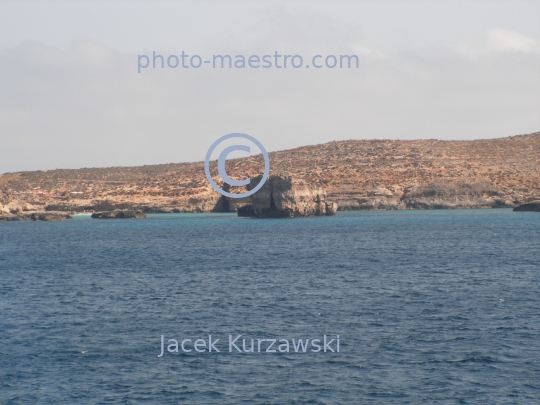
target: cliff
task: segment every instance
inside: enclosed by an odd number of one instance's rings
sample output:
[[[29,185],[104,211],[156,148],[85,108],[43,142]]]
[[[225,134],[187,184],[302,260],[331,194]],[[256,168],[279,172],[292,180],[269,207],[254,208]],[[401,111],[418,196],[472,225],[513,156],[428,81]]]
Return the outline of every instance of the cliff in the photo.
[[[238,215],[245,217],[271,218],[286,217],[318,216],[325,215],[335,215],[337,208],[337,204],[326,201],[326,192],[319,186],[307,184],[303,181],[295,180],[290,177],[273,175],[269,177],[261,189],[251,196],[251,204],[238,208]],[[247,188],[250,190],[257,186],[263,176],[258,176],[251,179],[250,183]]]
[[[514,207],[540,198],[540,132],[504,138],[467,141],[416,140],[410,141],[382,140],[354,140],[334,142],[269,153],[272,174],[279,173],[326,190],[327,198],[338,203],[341,210],[469,208]],[[251,201],[224,199],[209,186],[204,173],[203,162],[146,166],[8,173],[0,176],[0,205],[14,200],[30,204],[38,210],[109,211],[116,209],[140,210],[146,212],[192,212],[233,211]],[[263,172],[264,163],[261,155],[227,161],[227,171],[232,178],[240,179],[257,176]],[[212,161],[211,170],[219,185],[216,164]]]

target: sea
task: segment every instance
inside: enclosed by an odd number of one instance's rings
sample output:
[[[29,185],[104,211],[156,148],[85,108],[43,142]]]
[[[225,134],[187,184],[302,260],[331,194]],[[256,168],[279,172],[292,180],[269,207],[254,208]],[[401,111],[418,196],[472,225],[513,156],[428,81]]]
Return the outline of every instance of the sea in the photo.
[[[61,222],[0,222],[0,404],[540,404],[540,213],[516,213],[507,209],[463,210],[340,212],[334,217],[283,219],[238,218],[235,214],[156,214],[144,219],[95,220],[83,215]],[[305,353],[298,344],[298,338],[311,342]],[[210,353],[208,339],[219,340]]]

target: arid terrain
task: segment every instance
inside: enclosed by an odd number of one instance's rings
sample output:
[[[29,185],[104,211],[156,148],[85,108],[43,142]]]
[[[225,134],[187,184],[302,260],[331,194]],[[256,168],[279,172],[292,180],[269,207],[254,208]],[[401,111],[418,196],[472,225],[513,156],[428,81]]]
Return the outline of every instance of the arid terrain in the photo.
[[[327,192],[329,200],[337,202],[340,210],[381,209],[419,209],[511,207],[540,198],[540,131],[532,134],[493,139],[465,141],[416,140],[412,141],[382,140],[356,140],[333,142],[270,153],[271,173],[289,176],[321,187]],[[121,208],[141,209],[146,212],[205,212],[222,209],[219,194],[213,190],[206,179],[202,162],[131,167],[87,168],[72,170],[58,170],[9,173],[0,176],[0,210],[11,202],[12,207],[19,205],[21,211],[42,210],[65,211],[94,211]],[[254,177],[263,172],[263,160],[261,155],[227,161],[227,171],[232,178],[242,179],[248,176]],[[227,209],[232,210],[246,201],[233,200]],[[215,162],[213,162],[214,179],[220,184]]]

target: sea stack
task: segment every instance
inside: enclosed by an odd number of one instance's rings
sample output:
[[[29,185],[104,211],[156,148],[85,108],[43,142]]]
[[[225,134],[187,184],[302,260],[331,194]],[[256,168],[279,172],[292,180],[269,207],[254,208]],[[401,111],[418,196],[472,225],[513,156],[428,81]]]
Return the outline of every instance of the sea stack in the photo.
[[[276,218],[334,215],[335,215],[337,210],[337,203],[327,201],[326,197],[326,193],[320,186],[309,184],[301,180],[296,180],[288,176],[271,175],[267,180],[261,189],[251,196],[251,204],[238,208],[238,217]],[[247,187],[250,190],[257,186],[261,180],[262,176],[259,176],[252,179]]]

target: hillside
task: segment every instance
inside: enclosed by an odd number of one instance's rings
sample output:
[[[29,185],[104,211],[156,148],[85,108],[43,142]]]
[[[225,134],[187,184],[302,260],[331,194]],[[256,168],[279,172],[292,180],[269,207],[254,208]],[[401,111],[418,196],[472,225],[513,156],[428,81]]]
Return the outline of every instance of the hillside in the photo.
[[[540,131],[533,134],[486,140],[462,141],[416,140],[412,141],[384,140],[356,140],[333,142],[270,153],[271,174],[289,175],[321,186],[327,191],[329,199],[338,202],[340,209],[385,209],[511,207],[540,197]],[[220,197],[207,183],[202,162],[144,166],[23,172],[0,175],[0,197],[4,202],[15,199],[53,210],[96,210],[114,207],[138,207],[150,212],[191,212],[212,210]],[[259,156],[227,161],[227,169],[230,176],[239,179],[262,173],[263,159]],[[213,171],[217,173],[214,161]]]

